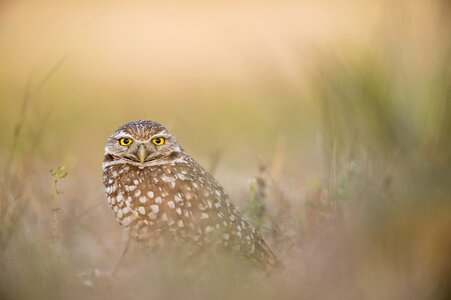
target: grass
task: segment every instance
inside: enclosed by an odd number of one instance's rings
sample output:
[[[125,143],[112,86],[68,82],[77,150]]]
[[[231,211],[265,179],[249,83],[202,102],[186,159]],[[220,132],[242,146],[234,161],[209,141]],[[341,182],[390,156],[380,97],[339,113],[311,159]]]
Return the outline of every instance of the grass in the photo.
[[[188,89],[176,93],[146,94],[142,100],[131,101],[130,97],[140,94],[125,87],[118,97],[114,85],[110,93],[96,94],[88,90],[75,91],[78,86],[60,74],[64,72],[63,59],[41,76],[34,71],[17,103],[1,101],[1,123],[5,130],[0,176],[0,299],[122,299],[126,298],[175,299],[446,299],[451,293],[447,282],[451,275],[451,261],[448,253],[451,246],[451,128],[449,30],[445,19],[432,31],[440,33],[438,41],[428,48],[419,41],[415,44],[398,32],[396,42],[378,36],[367,48],[328,51],[317,55],[299,81],[286,77],[268,60],[266,71],[255,74],[255,86],[245,88],[221,82],[208,83],[204,93]],[[244,214],[264,235],[286,266],[286,270],[267,276],[254,271],[244,264],[214,254],[187,262],[183,254],[189,249],[168,249],[163,253],[151,253],[141,245],[132,242],[114,277],[110,277],[128,240],[113,216],[103,194],[100,163],[105,139],[120,123],[144,117],[156,119],[169,125],[183,147],[212,172],[222,182]],[[0,90],[0,98],[8,96]]]

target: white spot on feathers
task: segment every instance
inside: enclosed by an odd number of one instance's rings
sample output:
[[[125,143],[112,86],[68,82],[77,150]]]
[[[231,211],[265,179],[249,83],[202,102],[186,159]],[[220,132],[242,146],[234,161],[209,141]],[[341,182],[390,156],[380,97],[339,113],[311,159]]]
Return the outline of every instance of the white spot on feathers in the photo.
[[[159,209],[159,206],[157,205],[151,205],[151,208],[152,212],[157,213],[158,213]]]

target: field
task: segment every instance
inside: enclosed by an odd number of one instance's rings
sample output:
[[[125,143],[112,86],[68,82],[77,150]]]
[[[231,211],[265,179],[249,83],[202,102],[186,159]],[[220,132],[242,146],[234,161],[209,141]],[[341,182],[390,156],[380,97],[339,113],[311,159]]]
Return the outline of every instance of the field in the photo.
[[[0,145],[0,299],[408,299],[449,299],[451,292],[451,76],[451,7],[448,1],[272,1],[210,2],[200,0],[159,2],[129,1],[58,2],[6,1],[0,3],[0,125],[3,133]],[[258,227],[285,265],[285,270],[266,275],[220,257],[188,262],[181,259],[183,249],[171,249],[164,253],[151,253],[146,247],[132,242],[126,256],[119,258],[128,240],[108,206],[103,189],[101,164],[106,140],[117,127],[130,120],[151,119],[167,125],[183,147],[219,180],[247,219]]]

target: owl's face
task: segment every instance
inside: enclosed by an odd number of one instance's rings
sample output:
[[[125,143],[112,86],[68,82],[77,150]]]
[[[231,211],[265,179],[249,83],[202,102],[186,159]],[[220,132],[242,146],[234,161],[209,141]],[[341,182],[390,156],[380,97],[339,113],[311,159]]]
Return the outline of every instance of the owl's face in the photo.
[[[107,142],[105,149],[105,154],[104,167],[109,165],[122,163],[134,165],[139,167],[143,167],[161,164],[171,162],[181,157],[183,151],[172,134],[170,134],[166,128],[160,124],[152,121],[142,120],[130,122],[117,129],[110,137]]]

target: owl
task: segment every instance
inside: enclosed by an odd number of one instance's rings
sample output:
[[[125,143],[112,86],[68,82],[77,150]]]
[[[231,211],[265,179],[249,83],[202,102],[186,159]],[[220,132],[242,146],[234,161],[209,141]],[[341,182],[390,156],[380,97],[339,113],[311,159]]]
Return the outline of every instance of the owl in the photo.
[[[213,247],[245,258],[253,264],[267,268],[277,268],[281,265],[275,255],[262,237],[240,214],[233,204],[224,188],[178,144],[175,137],[161,124],[148,120],[141,120],[127,123],[116,130],[107,141],[103,163],[103,180],[108,202],[118,221],[131,237],[137,240],[155,243],[163,236],[168,237],[172,240],[190,243],[198,247]]]

